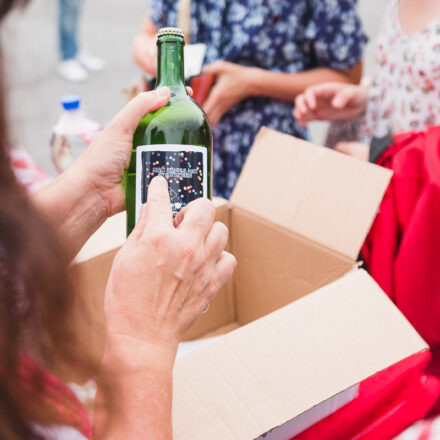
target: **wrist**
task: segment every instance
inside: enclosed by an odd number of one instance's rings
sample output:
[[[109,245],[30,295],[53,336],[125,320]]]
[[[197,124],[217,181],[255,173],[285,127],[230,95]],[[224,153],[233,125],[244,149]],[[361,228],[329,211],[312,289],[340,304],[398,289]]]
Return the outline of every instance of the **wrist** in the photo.
[[[261,88],[261,84],[265,82],[263,77],[265,72],[263,69],[255,67],[244,67],[246,70],[244,77],[245,79],[245,91],[247,96],[251,96],[255,97],[260,95]]]
[[[108,218],[120,211],[124,207],[118,206],[122,203],[116,199],[125,200],[123,193],[122,184],[120,189],[121,193],[120,198],[113,195],[115,186],[108,183],[108,179],[100,173],[97,172],[97,166],[98,160],[96,152],[97,148],[93,148],[93,143],[83,153],[75,163],[65,173],[72,182],[74,182],[75,192],[79,193],[84,195],[84,203],[89,206],[100,225]],[[102,134],[93,142],[98,142]]]
[[[83,166],[82,167],[78,160],[74,165],[67,170],[63,175],[66,181],[66,185],[70,188],[75,188],[75,192],[82,200],[81,206],[84,211],[89,211],[90,213],[95,219],[95,224],[102,224],[110,215],[110,211],[111,209],[108,202],[105,197],[93,181],[93,171]]]
[[[90,182],[86,172],[77,169],[74,165],[62,174],[49,185],[34,195],[34,201],[44,213],[49,221],[53,224],[64,241],[67,253],[73,258],[92,234],[103,222],[106,218],[107,209],[100,196],[94,192],[91,188]]]
[[[178,345],[177,341],[160,341],[156,340],[146,341],[125,335],[107,334],[103,361],[103,365],[106,370],[113,371],[118,374],[122,372],[129,374],[145,373],[147,371],[165,371],[173,368]]]

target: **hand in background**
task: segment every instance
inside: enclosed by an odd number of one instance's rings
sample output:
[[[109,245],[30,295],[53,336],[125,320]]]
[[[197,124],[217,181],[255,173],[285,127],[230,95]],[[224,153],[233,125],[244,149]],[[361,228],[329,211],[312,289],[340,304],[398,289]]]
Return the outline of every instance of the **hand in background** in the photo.
[[[369,161],[369,157],[370,145],[358,142],[339,142],[334,149],[340,152],[365,161]]]
[[[142,211],[140,220],[122,248],[116,256],[106,292],[105,307],[109,339],[126,338],[150,345],[159,345],[161,350],[168,349],[175,350],[178,342],[186,329],[191,325],[213,298],[219,289],[231,276],[235,267],[235,259],[231,254],[224,252],[228,237],[228,230],[222,223],[214,223],[215,207],[208,199],[198,199],[188,205],[186,209],[173,221],[167,181],[160,177],[152,180],[148,193],[148,200]]]
[[[364,86],[335,82],[327,82],[307,88],[305,92],[296,97],[293,115],[304,127],[309,121],[320,120],[332,121],[350,119],[360,115],[365,112],[368,98],[368,89]]]
[[[203,107],[211,124],[213,125],[217,124],[226,112],[232,107],[237,104],[250,95],[250,91],[249,84],[253,69],[248,67],[225,61],[217,61],[203,68],[203,72],[213,74],[215,78],[215,83],[211,90]]]

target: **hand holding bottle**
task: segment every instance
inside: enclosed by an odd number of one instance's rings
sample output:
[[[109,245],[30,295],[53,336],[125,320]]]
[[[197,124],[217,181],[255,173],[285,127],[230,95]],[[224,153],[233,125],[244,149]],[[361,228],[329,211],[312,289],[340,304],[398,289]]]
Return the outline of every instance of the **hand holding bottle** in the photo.
[[[360,115],[365,111],[368,98],[368,89],[364,86],[335,82],[327,82],[307,88],[305,92],[296,97],[293,115],[304,127],[309,121],[320,120],[332,121],[350,119]]]
[[[163,349],[167,347],[174,351],[183,333],[194,321],[213,298],[221,286],[230,278],[235,267],[235,258],[224,250],[228,237],[228,230],[222,223],[214,223],[215,208],[209,200],[200,198],[190,203],[179,215],[178,222],[173,220],[167,181],[161,177],[156,177],[150,183],[147,202],[143,207],[140,219],[123,247],[116,256],[107,289],[105,301],[108,333],[110,339],[123,337],[152,345],[157,344]]]
[[[90,189],[98,194],[107,207],[107,216],[111,216],[125,208],[125,197],[121,183],[125,170],[128,166],[132,149],[133,135],[140,120],[148,113],[162,107],[169,101],[171,94],[169,89],[165,87],[151,92],[141,93],[127,104],[112,120],[74,164],[72,172],[78,171],[79,175],[88,176]]]

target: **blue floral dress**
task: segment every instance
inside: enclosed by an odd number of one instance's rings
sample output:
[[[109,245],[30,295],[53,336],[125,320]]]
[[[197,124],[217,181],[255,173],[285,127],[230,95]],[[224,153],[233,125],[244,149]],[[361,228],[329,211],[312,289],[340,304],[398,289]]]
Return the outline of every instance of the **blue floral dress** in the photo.
[[[322,66],[338,69],[347,69],[357,64],[362,58],[363,48],[366,41],[357,12],[355,0],[191,0],[191,43],[207,43],[206,64],[220,59],[243,65],[257,67],[277,72],[298,72]],[[306,139],[307,133],[292,117],[293,103],[265,98],[254,97],[246,99],[230,109],[213,129],[214,143],[214,194],[229,198],[258,130],[264,125]],[[176,26],[178,0],[150,0],[150,16],[157,27]]]

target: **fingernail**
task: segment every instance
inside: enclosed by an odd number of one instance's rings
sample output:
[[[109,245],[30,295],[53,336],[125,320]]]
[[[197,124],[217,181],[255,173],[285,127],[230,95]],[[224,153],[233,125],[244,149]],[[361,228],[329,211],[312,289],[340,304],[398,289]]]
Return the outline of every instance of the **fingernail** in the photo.
[[[168,185],[168,181],[166,179],[163,175],[159,175],[155,176],[152,180],[153,182],[153,180],[158,182],[162,182],[163,185],[164,183]]]
[[[169,95],[170,93],[170,89],[167,87],[161,87],[155,91],[158,97],[162,98]]]

